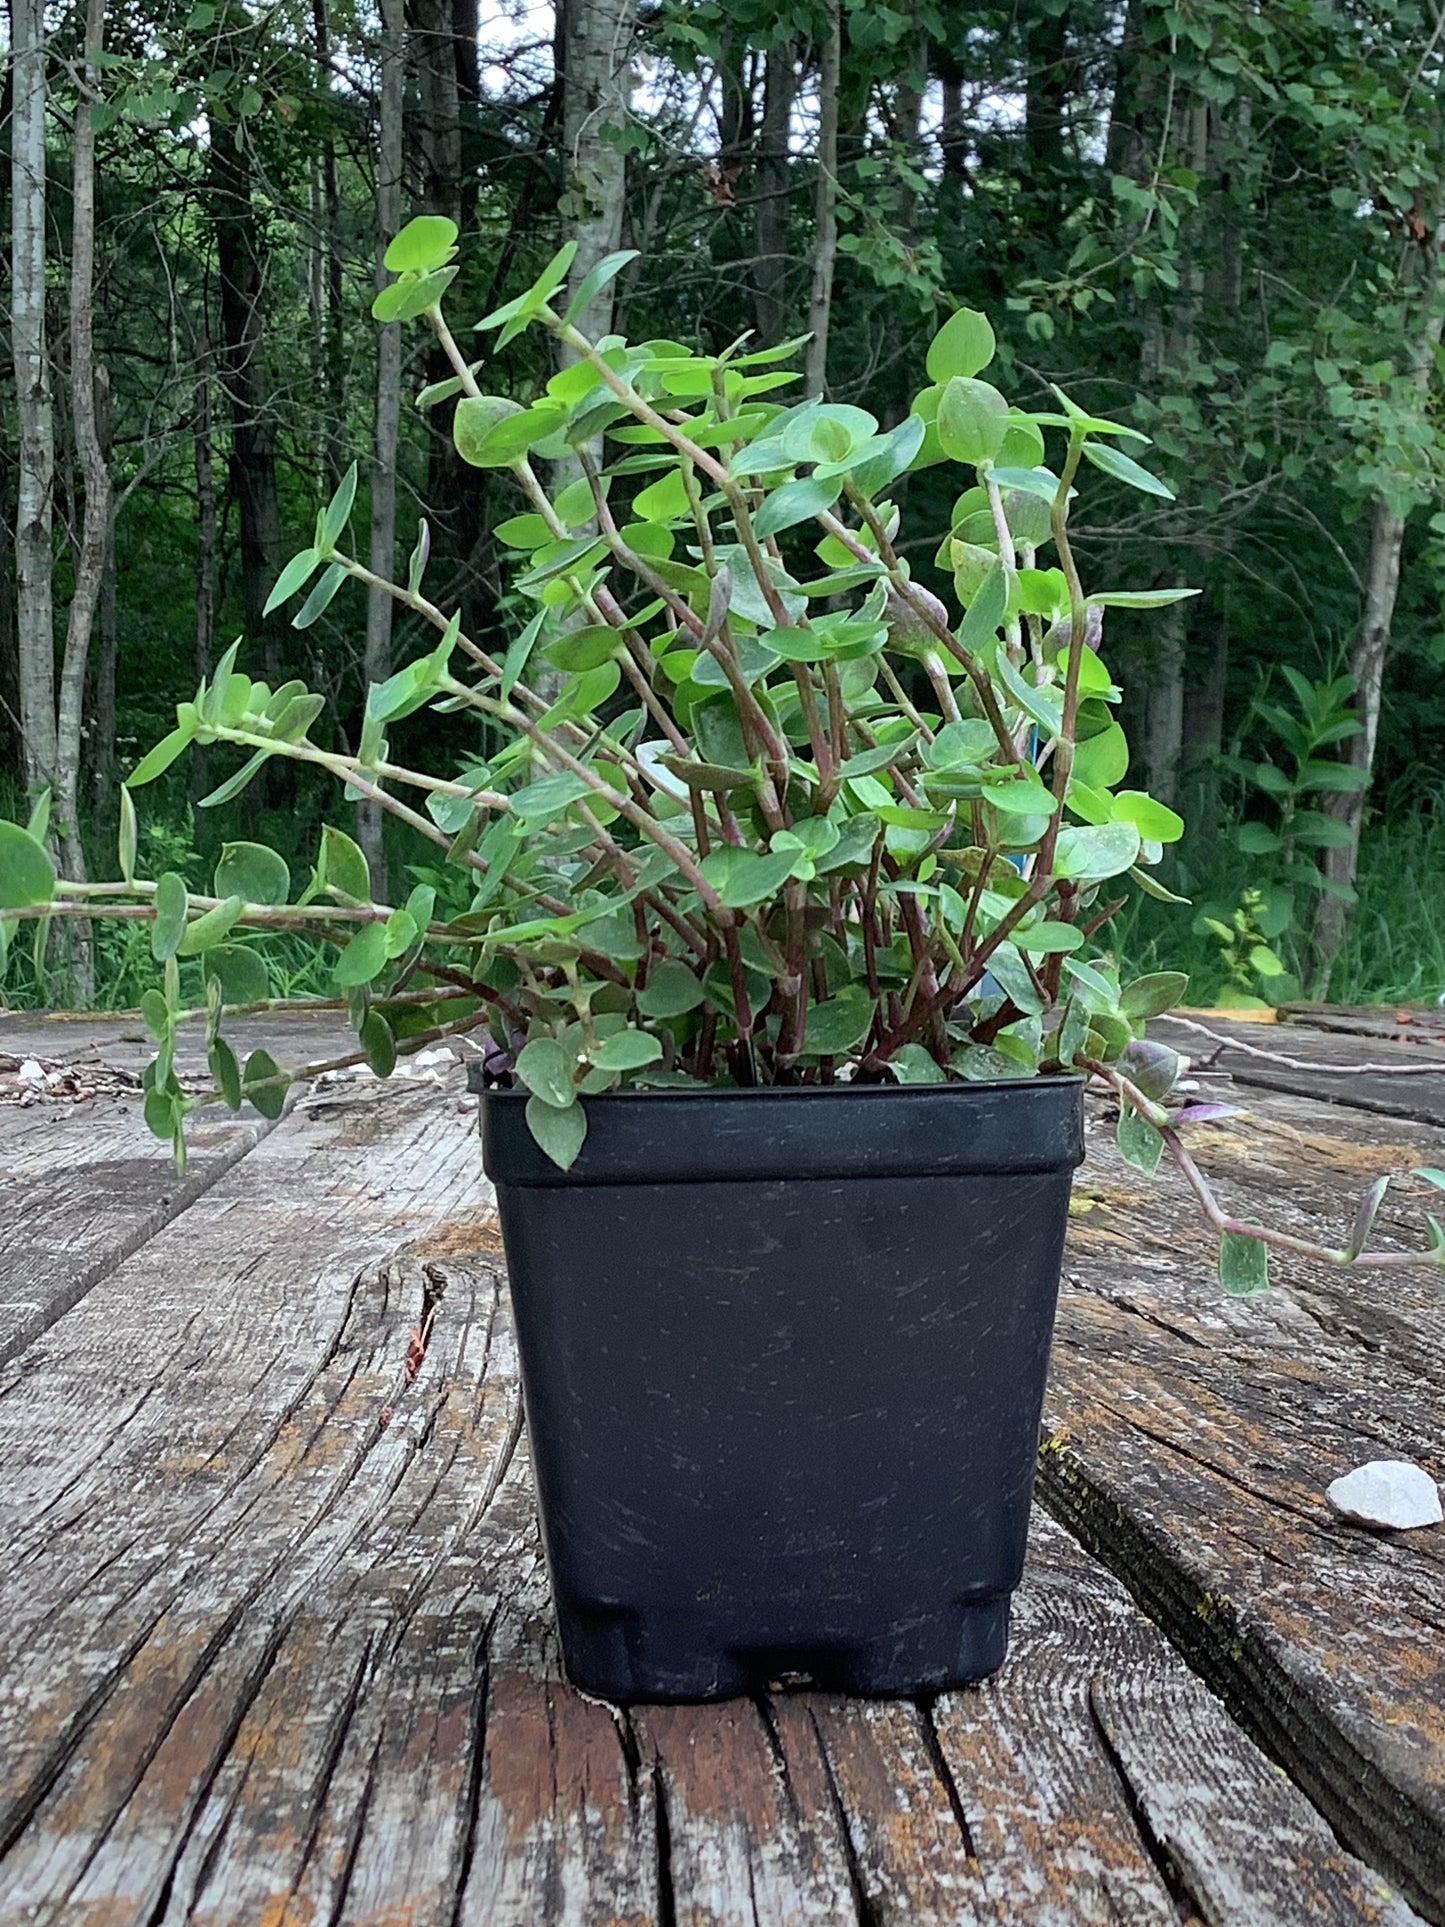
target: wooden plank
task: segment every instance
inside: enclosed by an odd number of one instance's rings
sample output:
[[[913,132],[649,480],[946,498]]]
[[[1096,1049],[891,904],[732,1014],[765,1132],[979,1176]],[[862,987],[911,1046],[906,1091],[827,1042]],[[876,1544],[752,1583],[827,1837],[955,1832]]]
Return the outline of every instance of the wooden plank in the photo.
[[[474,1138],[448,1093],[349,1089],[297,1109],[246,1160],[86,1297],[0,1380],[0,1536],[11,1550],[0,1611],[0,1924],[310,1927],[335,1922],[504,1927],[949,1923],[1273,1920],[1246,1814],[1268,1814],[1275,1859],[1301,1870],[1295,1921],[1414,1920],[1353,1861],[1138,1614],[1122,1588],[1045,1521],[1039,1526],[1008,1668],[988,1687],[926,1705],[853,1703],[804,1693],[710,1708],[617,1709],[583,1698],[561,1679],[533,1510],[507,1301]]]
[[[1214,1277],[1213,1243],[1181,1187],[1145,1181],[1114,1154],[1111,1126],[1091,1126],[1089,1160],[1078,1184],[1051,1386],[1040,1486],[1048,1504],[1115,1568],[1230,1708],[1318,1804],[1341,1838],[1437,1922],[1445,1912],[1445,1530],[1379,1537],[1334,1521],[1323,1497],[1330,1479],[1368,1458],[1411,1456],[1445,1479],[1445,1295],[1432,1272],[1344,1274],[1274,1262],[1275,1289],[1259,1300],[1224,1300]],[[1442,1160],[1445,1138],[1438,1131],[1252,1090],[1235,1092],[1248,1115],[1197,1131],[1198,1154],[1237,1214],[1342,1237],[1359,1193],[1374,1175]],[[1382,1213],[1383,1242],[1423,1244],[1419,1223],[1430,1189],[1402,1174]]]
[[[169,1153],[145,1128],[138,1097],[97,1097],[81,1103],[39,1101],[25,1109],[0,1106],[0,1366],[78,1303],[88,1290],[197,1199],[253,1147],[268,1127],[258,1118],[248,1121],[222,1114],[193,1130],[186,1173],[178,1177]]]
[[[1434,1034],[1404,1041],[1398,1035],[1303,1027],[1303,1023],[1275,1029],[1240,1023],[1212,1013],[1183,1022],[1168,1017],[1152,1021],[1151,1033],[1210,1069],[1201,1074],[1207,1084],[1216,1068],[1247,1089],[1273,1090],[1393,1117],[1408,1118],[1445,1128],[1445,1057]],[[1228,1042],[1220,1049],[1203,1030]]]

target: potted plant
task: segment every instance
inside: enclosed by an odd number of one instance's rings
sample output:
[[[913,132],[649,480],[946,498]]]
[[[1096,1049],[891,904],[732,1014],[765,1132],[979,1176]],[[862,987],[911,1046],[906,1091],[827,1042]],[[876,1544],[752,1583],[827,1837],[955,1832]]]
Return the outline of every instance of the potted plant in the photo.
[[[1095,472],[1156,495],[1168,493],[1126,450],[1144,438],[1063,395],[1042,413],[1015,408],[984,378],[995,344],[985,317],[960,308],[927,350],[928,385],[891,430],[859,406],[775,400],[793,344],[704,356],[670,340],[588,342],[572,319],[630,256],[612,255],[563,303],[568,247],[527,292],[479,324],[500,344],[540,324],[565,363],[528,404],[484,393],[441,312],[457,240],[451,222],[425,216],[395,238],[378,319],[428,321],[456,371],[419,400],[446,407],[464,461],[513,474],[522,511],[498,526],[526,618],[504,650],[488,650],[425,594],[426,525],[402,583],[377,579],[347,547],[354,469],[276,585],[273,606],[306,592],[294,624],[312,623],[350,577],[431,623],[436,645],[370,690],[354,755],[312,740],[324,700],[297,681],[272,690],[225,657],[130,777],[122,798],[119,885],[57,882],[40,826],[0,825],[0,910],[146,916],[162,981],[142,1006],[158,1050],[146,1077],[146,1120],[183,1155],[188,1096],[172,1064],[178,1025],[204,1022],[218,1099],[278,1113],[290,1075],[260,1050],[241,1064],[224,1035],[228,1016],[269,999],[265,959],[246,932],[297,928],[328,948],[363,1051],[376,1072],[443,1036],[475,1041],[486,1168],[497,1183],[541,1510],[568,1668],[580,1686],[618,1699],[714,1697],[791,1674],[852,1691],[911,1694],[985,1676],[1001,1662],[1024,1542],[1071,1174],[1081,1157],[1084,1076],[1113,1087],[1124,1154],[1149,1171],[1169,1148],[1220,1230],[1225,1287],[1257,1290],[1269,1232],[1227,1218],[1193,1165],[1168,1100],[1181,1060],[1142,1033],[1186,988],[1177,972],[1124,981],[1098,939],[1128,883],[1167,896],[1151,874],[1181,819],[1124,782],[1128,756],[1100,634],[1110,607],[1152,608],[1189,592],[1087,589],[1068,536],[1075,487]],[[237,749],[241,762],[206,802],[229,801],[273,755],[313,763],[408,826],[420,861],[404,900],[377,903],[358,842],[333,826],[298,897],[282,856],[257,842],[226,844],[210,896],[136,874],[135,792],[194,742]],[[964,471],[941,561],[954,577],[951,607],[913,579],[896,499],[909,472],[944,461]],[[427,706],[475,718],[475,753],[451,771],[393,761],[388,732]],[[1364,1213],[1349,1247],[1318,1256],[1363,1264]]]

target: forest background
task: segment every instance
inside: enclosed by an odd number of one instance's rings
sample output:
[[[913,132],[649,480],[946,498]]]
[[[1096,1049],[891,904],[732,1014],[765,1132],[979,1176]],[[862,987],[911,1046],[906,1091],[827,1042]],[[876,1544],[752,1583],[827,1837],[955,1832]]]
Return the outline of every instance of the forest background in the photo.
[[[231,640],[274,686],[294,672],[329,694],[338,742],[358,726],[366,682],[409,653],[404,617],[346,591],[302,629],[265,607],[276,577],[353,459],[361,465],[356,527],[386,576],[429,522],[433,595],[498,644],[525,622],[506,570],[510,478],[460,466],[445,416],[415,405],[438,371],[421,332],[371,320],[385,242],[416,211],[448,214],[463,232],[453,316],[482,315],[531,282],[562,241],[578,241],[573,280],[615,247],[640,250],[581,325],[719,350],[748,330],[763,345],[796,339],[797,386],[899,420],[922,381],[922,348],[956,303],[987,310],[999,335],[1000,379],[1021,407],[1048,406],[1048,383],[1143,430],[1173,499],[1093,488],[1075,541],[1120,586],[1194,583],[1198,599],[1112,629],[1108,646],[1140,786],[1184,811],[1191,828],[1164,878],[1191,908],[1140,900],[1113,935],[1137,968],[1188,968],[1195,1000],[1445,995],[1445,693],[1445,96],[1445,11],[1432,0],[1022,0],[999,6],[868,0],[380,0],[87,0],[74,8],[10,0],[0,130],[9,270],[0,380],[0,813],[22,821],[44,791],[65,875],[113,875],[117,785]],[[203,887],[220,844],[243,823],[305,868],[326,798],[288,768],[219,809],[198,807],[218,774],[191,757],[151,793],[148,862]],[[122,1005],[148,983],[149,949],[124,928],[12,959],[4,997]],[[950,527],[951,492],[938,469],[910,479],[911,565],[928,582]],[[538,330],[489,357],[482,385],[525,398],[548,373]],[[460,766],[476,747],[429,713],[405,725]],[[305,991],[308,966],[276,942],[280,986]],[[363,821],[374,864],[409,860]]]

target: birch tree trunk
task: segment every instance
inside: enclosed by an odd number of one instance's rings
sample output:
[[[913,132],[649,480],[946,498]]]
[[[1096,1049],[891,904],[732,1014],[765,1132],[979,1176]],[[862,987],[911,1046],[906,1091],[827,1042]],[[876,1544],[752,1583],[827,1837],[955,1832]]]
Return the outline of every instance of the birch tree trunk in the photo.
[[[45,118],[46,108],[44,0],[11,0],[13,107],[12,128],[12,251],[11,328],[20,435],[15,535],[17,653],[19,712],[26,789],[33,799],[52,781],[56,756],[55,663],[52,588],[52,493],[54,466],[54,428],[46,345],[45,302],[46,183]]]
[[[1335,888],[1319,895],[1312,934],[1323,974],[1322,995],[1348,923],[1349,898],[1337,892],[1352,892],[1358,867],[1360,832],[1378,734],[1384,674],[1390,649],[1403,546],[1409,511],[1379,495],[1373,505],[1369,551],[1364,572],[1360,623],[1349,659],[1361,732],[1346,743],[1346,759],[1367,778],[1358,792],[1326,795],[1323,806],[1344,823],[1349,841],[1321,853],[1324,876]],[[1445,220],[1443,216],[1435,225],[1422,276],[1421,305],[1423,318],[1411,352],[1411,378],[1423,413],[1427,405],[1445,323]]]
[[[79,815],[80,772],[85,739],[84,701],[92,637],[103,584],[112,523],[112,486],[108,463],[102,447],[96,402],[97,378],[94,349],[94,299],[96,215],[95,142],[91,108],[103,48],[104,0],[87,0],[82,79],[75,112],[73,142],[72,241],[69,296],[71,412],[75,447],[84,485],[84,508],[60,679],[53,788],[55,818],[66,875],[84,881],[86,870]],[[93,957],[87,925],[78,924],[71,954],[86,1002],[93,991]]]
[[[388,280],[382,261],[387,244],[401,226],[406,29],[404,0],[380,0],[382,28],[375,282],[379,290]],[[389,324],[379,328],[374,451],[371,470],[370,569],[389,581],[395,565],[396,475],[401,389],[401,333],[399,324]],[[373,589],[368,596],[363,681],[366,686],[387,676],[390,664],[393,604],[389,595]],[[369,863],[375,892],[384,902],[387,888],[382,815],[379,805],[363,798],[358,805],[358,837]]]
[[[841,61],[841,0],[828,0],[826,33],[821,50],[818,141],[813,272],[809,306],[810,339],[805,364],[805,392],[808,397],[826,394],[828,341],[837,246],[837,166]]]
[[[633,43],[636,27],[636,0],[563,0],[560,24],[564,82],[563,107],[566,237],[577,242],[577,252],[568,276],[569,295],[596,264],[621,246],[625,212],[626,162],[615,136],[625,127],[631,103]],[[579,330],[593,340],[613,330],[616,284],[608,284],[575,319]]]

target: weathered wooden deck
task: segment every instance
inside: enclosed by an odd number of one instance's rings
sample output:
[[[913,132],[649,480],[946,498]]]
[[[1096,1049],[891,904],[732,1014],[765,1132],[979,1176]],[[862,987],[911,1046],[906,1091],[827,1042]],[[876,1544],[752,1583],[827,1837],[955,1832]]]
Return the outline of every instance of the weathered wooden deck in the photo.
[[[1384,1540],[1331,1521],[1324,1486],[1363,1458],[1410,1455],[1445,1478],[1445,1290],[1426,1272],[1350,1279],[1282,1268],[1266,1300],[1222,1300],[1206,1236],[1168,1180],[1150,1186],[1118,1161],[1102,1124],[1080,1179],[1054,1365],[1034,1545],[1006,1669],[985,1687],[913,1706],[793,1694],[717,1707],[619,1710],[577,1695],[561,1679],[536,1536],[499,1244],[460,1077],[382,1089],[361,1078],[314,1089],[275,1128],[224,1120],[203,1132],[184,1183],[146,1132],[124,1077],[146,1054],[125,1024],[0,1019],[0,1050],[80,1067],[51,1095],[0,1106],[0,1923],[258,1925],[844,1924],[1445,1922],[1445,1528]],[[1245,1115],[1209,1131],[1204,1157],[1236,1209],[1340,1225],[1369,1177],[1445,1158],[1445,1045],[1253,1026],[1239,1035],[1336,1068],[1296,1073],[1229,1053]],[[1365,1057],[1441,1063],[1439,1075],[1350,1079],[1337,1066]],[[1386,1235],[1414,1234],[1425,1189],[1405,1176],[1386,1205]]]

